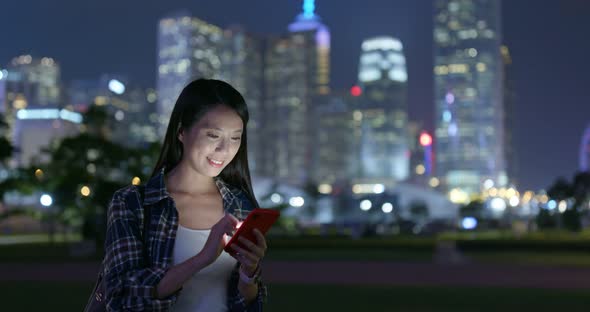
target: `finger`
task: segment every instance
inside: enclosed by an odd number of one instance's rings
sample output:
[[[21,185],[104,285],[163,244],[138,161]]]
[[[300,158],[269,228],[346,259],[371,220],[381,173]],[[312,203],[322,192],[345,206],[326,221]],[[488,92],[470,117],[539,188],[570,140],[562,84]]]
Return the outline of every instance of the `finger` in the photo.
[[[264,255],[264,249],[261,247],[255,244],[249,240],[243,237],[239,237],[238,240],[244,245],[252,252],[258,256],[260,258],[262,258]]]
[[[262,232],[257,229],[254,229],[253,231],[255,236],[256,236],[257,241],[257,245],[264,250],[268,249],[267,248],[266,240],[264,234],[263,236]]]
[[[219,235],[221,236],[225,235],[232,236],[233,234],[234,229],[228,224],[223,224],[222,226],[217,228],[215,232],[213,232],[213,230],[211,234],[216,233],[220,233],[215,235]]]
[[[231,248],[233,248],[239,255],[243,257],[244,260],[248,260],[254,263],[257,263],[260,259],[257,255],[239,246],[237,245],[239,244],[232,244]]]
[[[247,258],[243,255],[242,254],[238,254],[236,259],[237,259],[240,264],[248,271],[252,271],[257,267],[257,263],[259,262],[251,261],[253,260]]]
[[[239,220],[234,216],[230,213],[226,213],[224,217],[234,228],[238,226]]]

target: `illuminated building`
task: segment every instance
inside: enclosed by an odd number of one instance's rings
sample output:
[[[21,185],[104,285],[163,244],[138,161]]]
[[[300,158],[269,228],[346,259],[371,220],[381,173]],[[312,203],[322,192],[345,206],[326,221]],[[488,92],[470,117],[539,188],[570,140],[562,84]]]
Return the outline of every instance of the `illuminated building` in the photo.
[[[12,59],[4,71],[3,69],[1,83],[4,87],[4,100],[3,111],[9,130],[7,136],[10,137],[15,145],[17,144],[14,134],[14,129],[16,120],[15,115],[18,110],[28,108],[58,108],[61,104],[60,66],[54,59],[47,57],[37,58],[30,55],[22,55]]]
[[[264,159],[272,160],[264,163],[260,171],[262,175],[272,176],[289,183],[300,185],[311,179],[310,173],[313,161],[313,150],[312,142],[316,126],[312,122],[314,99],[320,96],[329,94],[330,54],[330,34],[328,29],[314,12],[315,8],[314,1],[305,0],[303,6],[303,11],[289,27],[289,33],[281,37],[269,38],[267,44],[265,58],[266,122],[267,136],[273,140]]]
[[[398,39],[384,36],[367,39],[363,41],[358,76],[359,85],[362,91],[360,102],[355,118],[359,122],[355,131],[359,132],[360,163],[359,178],[366,181],[381,182],[390,184],[407,179],[409,175],[409,148],[407,130],[408,123],[407,116],[407,77],[406,64],[402,44]]]
[[[242,93],[248,105],[250,117],[248,131],[258,133],[261,122],[262,114],[263,90],[262,41],[238,28],[223,29],[193,16],[187,12],[180,11],[169,15],[161,19],[158,26],[157,87],[157,108],[158,136],[163,139],[171,113],[177,98],[183,88],[192,80],[198,78],[219,79],[229,83]],[[249,159],[253,171],[261,161],[259,156],[261,149],[261,137],[249,136]]]
[[[434,12],[434,98],[436,110],[435,119],[436,168],[437,174],[446,190],[455,194],[462,194],[454,198],[469,201],[470,195],[479,193],[484,180],[491,179],[500,187],[508,183],[505,146],[506,136],[503,87],[503,70],[504,66],[501,53],[501,10],[499,1],[487,0],[436,0]]]

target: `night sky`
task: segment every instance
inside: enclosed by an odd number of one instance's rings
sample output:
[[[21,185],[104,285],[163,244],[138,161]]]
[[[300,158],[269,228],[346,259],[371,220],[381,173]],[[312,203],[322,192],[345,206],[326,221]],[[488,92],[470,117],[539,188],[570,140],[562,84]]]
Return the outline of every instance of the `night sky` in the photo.
[[[262,34],[280,34],[301,10],[302,0],[211,1],[149,0],[1,0],[0,9],[0,67],[5,67],[14,56],[22,54],[53,57],[61,64],[63,82],[81,78],[96,78],[103,73],[123,74],[143,87],[154,87],[156,76],[156,32],[158,19],[170,11],[186,8],[195,16],[222,27],[238,23],[251,32]],[[516,177],[520,190],[547,188],[559,175],[570,179],[577,169],[580,139],[585,127],[590,123],[590,0],[504,0],[503,5],[503,35],[512,55],[516,101],[514,111],[515,126],[513,132],[515,137],[518,169]],[[432,0],[316,0],[316,12],[330,29],[332,37],[332,88],[337,89],[348,88],[355,83],[361,42],[365,37],[388,35],[401,39],[407,57],[410,119],[422,122],[428,130],[433,131],[432,30]]]

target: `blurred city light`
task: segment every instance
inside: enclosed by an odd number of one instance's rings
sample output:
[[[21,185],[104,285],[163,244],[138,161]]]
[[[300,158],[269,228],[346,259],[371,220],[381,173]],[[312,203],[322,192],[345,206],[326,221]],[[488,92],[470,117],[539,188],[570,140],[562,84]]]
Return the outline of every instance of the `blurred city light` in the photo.
[[[375,184],[373,187],[373,192],[376,194],[380,194],[384,192],[385,190],[385,188],[383,184]]]
[[[302,207],[304,204],[304,199],[302,197],[298,196],[296,197],[294,197],[290,198],[289,203],[291,206],[296,207]]]
[[[123,111],[119,110],[115,113],[115,118],[117,121],[121,121],[123,120],[125,115]]]
[[[116,79],[111,79],[108,84],[108,87],[110,91],[119,95],[123,94],[125,91],[125,87],[123,83]]]
[[[352,96],[357,97],[361,95],[362,93],[362,89],[358,86],[354,85],[356,86],[351,87],[350,92]]]
[[[391,213],[393,210],[393,205],[391,203],[387,202],[382,205],[382,211],[385,213]]]
[[[428,133],[424,132],[420,135],[420,136],[419,140],[421,145],[425,147],[427,146],[431,146],[432,144],[432,138]]]
[[[425,172],[425,166],[422,164],[420,164],[416,166],[415,170],[416,174],[421,175],[423,175]]]
[[[509,199],[509,203],[511,207],[515,207],[519,205],[520,201],[518,197],[517,196],[513,196]]]
[[[328,194],[332,193],[332,186],[329,184],[320,184],[318,187],[318,192],[322,194]]]
[[[490,203],[490,207],[496,212],[503,212],[506,208],[506,204],[505,200],[499,197],[496,197],[492,199]]]
[[[85,197],[89,196],[91,192],[89,187],[87,186],[83,186],[80,191],[81,195]]]
[[[378,183],[376,184],[357,184],[353,185],[352,189],[353,193],[358,194],[379,194],[384,192],[385,188],[383,184]]]
[[[567,207],[567,202],[563,200],[559,202],[558,207],[559,212],[563,213],[564,212],[566,211]]]
[[[96,166],[92,163],[91,163],[86,166],[86,168],[88,173],[92,174],[96,173]]]
[[[43,194],[40,198],[40,202],[44,207],[48,207],[52,205],[53,201],[52,197],[51,196],[47,194]]]
[[[485,189],[487,190],[488,189],[492,189],[490,188],[494,187],[494,181],[491,179],[486,179],[483,184]]]
[[[372,207],[372,202],[370,200],[366,199],[362,201],[361,200],[360,206],[361,210],[366,211],[370,210]]]
[[[460,189],[454,189],[449,192],[449,200],[454,203],[457,204],[467,204],[469,201],[469,197],[468,193]]]
[[[43,170],[42,169],[38,169],[35,171],[35,175],[38,180],[41,180],[43,178],[44,174]]]
[[[555,209],[557,206],[557,204],[555,200],[551,200],[547,202],[547,208],[551,210]]]
[[[82,122],[82,116],[81,114],[64,109],[19,109],[17,112],[17,118],[20,120],[33,120],[56,119],[61,119],[69,121],[78,124]]]
[[[429,181],[429,185],[434,188],[438,187],[440,184],[440,182],[438,178],[434,177],[432,177]]]
[[[489,196],[494,197],[498,195],[498,190],[496,188],[492,187],[488,192]]]
[[[472,217],[464,217],[461,222],[462,229],[471,230],[476,228],[478,223],[476,218]]]
[[[141,182],[140,178],[136,176],[136,177],[133,178],[131,183],[133,184],[131,185],[140,185],[141,183]]]
[[[277,193],[273,193],[270,198],[273,203],[278,204],[282,203],[283,200],[281,195]]]

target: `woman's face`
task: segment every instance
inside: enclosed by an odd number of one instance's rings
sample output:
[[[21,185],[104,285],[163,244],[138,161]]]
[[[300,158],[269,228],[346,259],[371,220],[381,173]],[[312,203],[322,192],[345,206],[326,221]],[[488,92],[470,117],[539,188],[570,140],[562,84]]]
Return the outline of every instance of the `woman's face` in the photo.
[[[221,172],[233,159],[237,153],[241,143],[241,139],[243,131],[243,122],[237,113],[232,109],[224,105],[219,105],[209,111],[196,123],[191,128],[180,132],[179,139],[183,144],[183,153],[181,162],[186,162],[194,170],[203,175],[210,177],[218,176]]]

